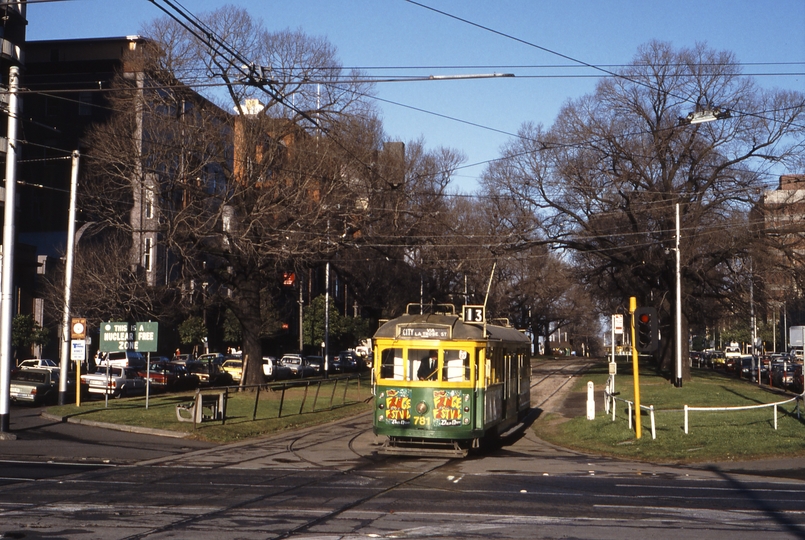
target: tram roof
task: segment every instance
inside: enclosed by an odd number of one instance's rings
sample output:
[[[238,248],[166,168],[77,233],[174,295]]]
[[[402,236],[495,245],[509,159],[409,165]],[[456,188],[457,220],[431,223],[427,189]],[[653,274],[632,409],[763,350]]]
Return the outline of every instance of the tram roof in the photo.
[[[416,325],[428,325],[449,326],[451,330],[451,340],[481,340],[486,339],[494,341],[523,342],[530,343],[530,338],[515,328],[486,324],[486,338],[483,334],[484,325],[466,323],[456,315],[444,314],[416,314],[414,315],[404,315],[386,322],[375,333],[375,338],[395,338],[399,337],[398,329],[401,325],[405,326]]]

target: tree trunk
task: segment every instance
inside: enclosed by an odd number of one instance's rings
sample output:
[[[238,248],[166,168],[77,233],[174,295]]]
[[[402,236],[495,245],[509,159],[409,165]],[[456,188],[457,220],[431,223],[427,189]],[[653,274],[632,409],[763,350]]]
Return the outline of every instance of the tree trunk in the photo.
[[[245,376],[243,385],[253,385],[262,384],[264,380],[262,369],[262,347],[260,339],[262,324],[259,279],[248,279],[240,282],[233,292],[234,301],[232,310],[241,325],[242,334],[243,368]]]

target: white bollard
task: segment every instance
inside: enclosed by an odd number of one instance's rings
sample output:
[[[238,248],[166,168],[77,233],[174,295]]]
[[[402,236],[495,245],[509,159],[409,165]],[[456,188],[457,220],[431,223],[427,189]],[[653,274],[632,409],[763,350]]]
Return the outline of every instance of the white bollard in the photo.
[[[587,384],[587,420],[595,420],[595,410],[594,387],[594,383],[590,380]]]

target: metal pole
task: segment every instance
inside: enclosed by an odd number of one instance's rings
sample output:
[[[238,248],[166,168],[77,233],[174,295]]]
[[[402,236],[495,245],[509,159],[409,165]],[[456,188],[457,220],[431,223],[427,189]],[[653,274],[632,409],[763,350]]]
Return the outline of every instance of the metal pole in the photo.
[[[70,356],[70,348],[71,342],[70,338],[71,304],[71,289],[73,277],[75,242],[76,230],[75,232],[76,199],[79,159],[80,155],[77,150],[72,153],[71,184],[66,251],[64,294],[64,307],[62,323],[62,336],[60,366],[59,395],[59,404],[64,406],[67,402],[67,376],[69,368],[68,363]],[[75,381],[79,387],[80,381]]]
[[[9,409],[10,391],[11,343],[13,308],[13,281],[15,222],[16,180],[18,110],[18,84],[19,66],[11,66],[9,71],[7,149],[6,161],[2,273],[2,311],[0,335],[0,432],[8,432],[10,427]]]
[[[298,301],[299,307],[299,328],[298,332],[299,346],[299,350],[301,354],[304,348],[304,329],[303,327],[304,299],[302,281],[301,274],[300,272],[299,283],[298,281],[299,289],[299,297]]]
[[[325,323],[324,338],[324,362],[323,360],[324,377],[327,378],[329,369],[328,361],[329,351],[329,328],[330,320],[329,316],[330,284],[330,263],[329,260],[326,264],[325,279],[325,310],[324,319]]]
[[[640,439],[642,435],[640,400],[639,383],[638,354],[636,346],[637,341],[636,337],[635,320],[634,314],[637,308],[637,304],[636,297],[630,297],[629,310],[631,318],[631,329],[633,373],[635,416],[635,422],[636,438]]]
[[[675,269],[676,286],[675,325],[676,329],[675,333],[676,371],[676,387],[682,387],[682,322],[681,299],[680,241],[680,215],[679,202],[676,205],[676,226]]]

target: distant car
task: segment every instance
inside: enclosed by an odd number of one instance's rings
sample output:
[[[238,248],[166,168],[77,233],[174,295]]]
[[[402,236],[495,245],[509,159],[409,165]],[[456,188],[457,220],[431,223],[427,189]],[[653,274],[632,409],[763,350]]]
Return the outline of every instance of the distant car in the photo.
[[[87,385],[89,393],[100,394],[106,394],[118,398],[124,397],[137,394],[144,394],[146,390],[146,382],[144,378],[139,375],[137,369],[112,366],[108,367],[98,367],[94,374],[88,374],[80,376],[82,383]]]
[[[340,370],[343,372],[351,372],[358,371],[360,367],[359,357],[355,351],[343,351],[339,353],[337,358],[340,365]]]
[[[221,365],[221,369],[225,372],[230,374],[234,382],[240,382],[242,378],[243,365],[243,361],[239,359],[226,359]]]
[[[322,356],[306,356],[305,359],[307,364],[314,370],[313,375],[319,375],[323,374],[325,370],[324,359]]]
[[[50,359],[27,359],[20,362],[18,369],[41,369],[58,370],[60,367],[58,363]]]
[[[187,370],[198,377],[200,386],[230,386],[234,384],[234,380],[231,374],[222,370],[220,366],[211,362],[197,362],[193,361],[186,364]]]
[[[108,353],[97,362],[97,367],[109,365],[110,367],[131,368],[141,369],[145,367],[147,362],[145,356],[138,352],[132,351],[114,351]]]
[[[291,378],[292,374],[290,367],[284,365],[275,358],[271,356],[262,357],[262,370],[266,380],[283,380]]]
[[[150,370],[142,369],[137,372],[142,377],[150,379],[152,389],[156,390],[173,391],[177,391],[186,390],[198,387],[199,383],[199,379],[196,375],[189,373],[185,366],[162,361],[163,362],[151,362]]]
[[[203,362],[211,362],[219,365],[223,364],[226,358],[222,353],[206,353],[197,357],[196,361]]]
[[[298,354],[286,354],[280,360],[281,364],[289,368],[292,376],[300,378],[315,375],[315,369],[309,365],[304,357]]]
[[[772,364],[771,377],[771,385],[777,388],[782,388],[788,390],[793,390],[795,386],[795,372],[798,365],[788,362],[776,363]]]
[[[59,389],[59,373],[53,370],[38,368],[28,368],[17,371],[11,375],[10,386],[10,399],[15,402],[24,402],[31,403],[38,406],[45,403],[54,401],[58,397]]]

